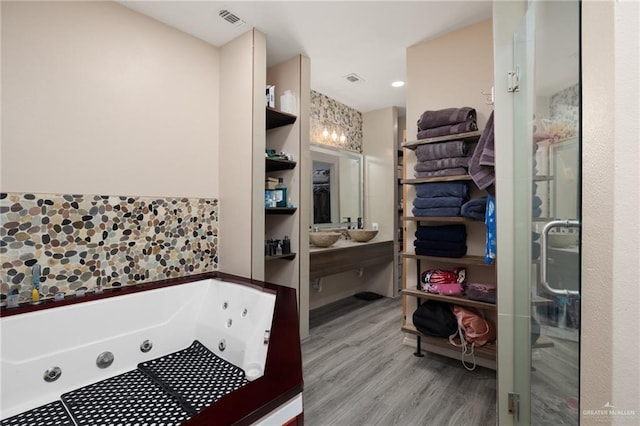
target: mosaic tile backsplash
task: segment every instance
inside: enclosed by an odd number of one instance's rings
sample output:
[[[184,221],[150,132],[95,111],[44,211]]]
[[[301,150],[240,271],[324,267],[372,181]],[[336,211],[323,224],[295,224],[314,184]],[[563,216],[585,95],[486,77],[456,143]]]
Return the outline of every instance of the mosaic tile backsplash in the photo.
[[[312,90],[311,95],[310,118],[310,140],[313,142],[336,147],[362,153],[362,113],[325,95]],[[321,135],[324,129],[328,129],[329,133],[336,128],[340,137],[343,132],[346,140],[342,141],[338,139],[334,141],[330,138],[325,138]]]
[[[10,292],[19,291],[21,302],[31,300],[33,264],[39,263],[41,270],[40,289],[44,297],[52,297],[57,291],[70,295],[82,288],[90,291],[99,286],[103,288],[122,286],[218,270],[218,199],[108,196],[94,195],[64,195],[17,193],[0,193],[0,296],[3,302]]]

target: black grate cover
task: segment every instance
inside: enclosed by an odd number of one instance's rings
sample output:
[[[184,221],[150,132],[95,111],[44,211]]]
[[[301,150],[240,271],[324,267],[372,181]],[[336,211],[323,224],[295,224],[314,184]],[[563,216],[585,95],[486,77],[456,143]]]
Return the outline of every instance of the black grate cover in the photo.
[[[0,426],[55,426],[73,426],[74,423],[69,415],[60,401],[54,401],[54,402],[38,407],[14,416],[1,421],[0,422]]]
[[[67,393],[62,395],[62,399],[79,426],[86,425],[156,425],[161,424],[167,426],[178,425],[188,418],[190,414],[181,405],[177,399],[168,394],[159,386],[138,370],[134,370]]]
[[[198,341],[196,339],[188,348],[162,357],[138,364],[138,368],[163,386],[168,392],[179,397],[182,402],[188,404],[188,409],[197,413],[223,396],[236,390],[248,383],[244,371],[216,355]]]

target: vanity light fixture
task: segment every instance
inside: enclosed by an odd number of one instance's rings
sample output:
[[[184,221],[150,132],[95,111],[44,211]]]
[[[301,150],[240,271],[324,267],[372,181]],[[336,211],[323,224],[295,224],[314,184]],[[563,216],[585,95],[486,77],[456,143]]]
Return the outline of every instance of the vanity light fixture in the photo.
[[[322,138],[326,140],[329,136],[329,132],[326,127],[325,127],[322,132]]]
[[[343,132],[340,136],[340,142],[344,143],[346,141],[346,137],[344,133]]]
[[[405,82],[403,81],[395,81],[391,83],[392,87],[398,88],[404,86],[405,84]]]

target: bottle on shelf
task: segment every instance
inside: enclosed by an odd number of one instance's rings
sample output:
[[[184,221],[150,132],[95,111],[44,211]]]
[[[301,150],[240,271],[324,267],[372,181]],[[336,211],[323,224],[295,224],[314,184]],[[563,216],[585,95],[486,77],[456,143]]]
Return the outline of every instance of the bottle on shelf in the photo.
[[[280,177],[276,186],[275,193],[276,203],[276,207],[287,207],[287,188],[283,181],[283,177]]]

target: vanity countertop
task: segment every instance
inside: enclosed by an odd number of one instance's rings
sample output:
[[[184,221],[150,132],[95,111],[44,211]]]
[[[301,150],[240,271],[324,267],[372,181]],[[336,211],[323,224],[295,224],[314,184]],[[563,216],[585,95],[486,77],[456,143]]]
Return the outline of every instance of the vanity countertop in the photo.
[[[382,241],[375,241],[375,239],[368,242],[357,242],[350,240],[339,240],[329,248],[322,248],[310,246],[309,252],[310,256],[310,279],[316,278],[350,270],[377,265],[393,261],[393,246],[394,242],[392,240]]]
[[[377,241],[375,238],[367,242],[357,242],[349,239],[349,240],[344,239],[340,238],[336,243],[329,247],[319,247],[312,245],[309,246],[309,252],[311,253],[343,249],[352,247],[356,247],[374,244],[385,242],[386,241]]]

